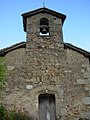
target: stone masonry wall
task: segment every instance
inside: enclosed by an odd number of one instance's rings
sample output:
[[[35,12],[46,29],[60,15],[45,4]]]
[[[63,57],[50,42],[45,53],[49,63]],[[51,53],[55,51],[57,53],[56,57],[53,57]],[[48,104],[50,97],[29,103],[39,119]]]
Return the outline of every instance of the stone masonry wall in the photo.
[[[70,49],[64,49],[63,44],[58,49],[57,47],[51,48],[44,48],[32,49],[32,48],[28,51],[24,48],[22,48],[9,52],[5,57],[8,74],[7,72],[7,78],[6,82],[5,91],[3,91],[3,96],[2,94],[1,100],[3,103],[7,108],[8,109],[12,109],[14,105],[19,108],[23,108],[27,111],[33,116],[36,118],[34,119],[39,119],[39,105],[38,98],[40,94],[44,94],[46,93],[50,94],[54,94],[56,99],[56,116],[58,120],[78,120],[83,117],[88,118],[90,119],[90,71],[90,67],[88,58],[77,52]]]

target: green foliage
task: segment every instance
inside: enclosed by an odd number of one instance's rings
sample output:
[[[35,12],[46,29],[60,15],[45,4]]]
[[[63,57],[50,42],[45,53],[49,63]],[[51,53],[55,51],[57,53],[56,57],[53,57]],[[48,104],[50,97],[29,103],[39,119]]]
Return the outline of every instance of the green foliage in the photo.
[[[31,116],[19,113],[15,113],[14,115],[14,119],[12,120],[33,120]]]
[[[14,105],[14,110],[10,111],[7,111],[3,105],[1,103],[0,106],[0,120],[33,120],[31,116],[26,113],[28,112],[23,111],[19,109],[19,110],[15,108],[15,107]],[[4,63],[4,58],[0,57],[0,89],[1,91],[5,82],[6,70],[5,61]]]
[[[6,120],[6,111],[3,105],[1,103],[0,105],[0,120]]]
[[[10,120],[14,120],[15,111],[14,110],[10,112],[10,118],[9,116]]]
[[[23,111],[19,109],[13,108],[15,109],[11,111],[7,111],[3,105],[1,103],[0,106],[0,120],[33,120],[33,119],[29,114],[28,116],[27,112]]]
[[[0,90],[1,90],[4,84],[5,77],[6,73],[6,69],[5,65],[4,58],[0,57]]]

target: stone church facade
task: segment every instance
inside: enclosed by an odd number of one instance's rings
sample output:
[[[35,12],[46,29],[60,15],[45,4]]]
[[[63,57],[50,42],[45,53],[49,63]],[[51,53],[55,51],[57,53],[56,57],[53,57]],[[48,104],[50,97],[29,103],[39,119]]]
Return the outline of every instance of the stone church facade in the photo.
[[[25,109],[30,115],[34,116],[34,120],[80,120],[86,118],[86,120],[90,120],[90,53],[69,43],[64,43],[63,39],[63,35],[62,28],[66,16],[62,14],[47,8],[41,8],[22,14],[24,31],[26,32],[26,42],[22,42],[1,50],[0,51],[0,56],[4,57],[7,69],[7,77],[6,82],[5,89],[1,98],[2,103],[8,108],[6,109],[12,109],[14,105],[19,108]]]

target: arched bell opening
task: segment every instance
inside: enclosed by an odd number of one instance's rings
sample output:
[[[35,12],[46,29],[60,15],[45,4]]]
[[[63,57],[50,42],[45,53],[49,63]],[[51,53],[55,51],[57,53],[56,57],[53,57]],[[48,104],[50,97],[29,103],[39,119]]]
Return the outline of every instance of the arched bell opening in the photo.
[[[41,18],[40,21],[40,35],[49,35],[49,20],[46,18]]]

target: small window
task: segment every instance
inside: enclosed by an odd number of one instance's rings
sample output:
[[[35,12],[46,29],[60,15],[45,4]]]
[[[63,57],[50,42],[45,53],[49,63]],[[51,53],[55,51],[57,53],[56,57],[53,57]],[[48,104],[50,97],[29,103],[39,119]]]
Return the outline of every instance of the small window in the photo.
[[[41,18],[40,21],[40,35],[49,35],[49,20],[46,18]]]

